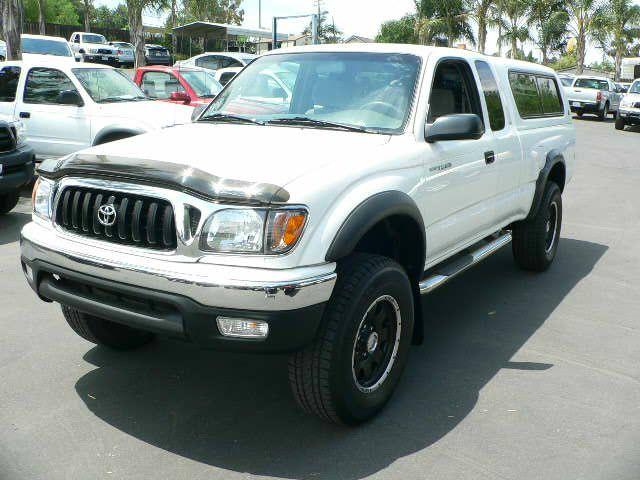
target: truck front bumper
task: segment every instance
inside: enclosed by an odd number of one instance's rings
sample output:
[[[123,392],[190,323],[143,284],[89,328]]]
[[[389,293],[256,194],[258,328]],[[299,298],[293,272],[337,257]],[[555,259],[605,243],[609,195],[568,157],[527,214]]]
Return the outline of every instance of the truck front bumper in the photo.
[[[0,153],[0,164],[3,168],[0,168],[0,194],[13,192],[30,183],[34,177],[34,163],[35,159],[33,149],[27,145],[22,145],[12,152]]]
[[[335,264],[331,264],[284,270],[275,270],[184,262],[153,260],[103,249],[66,238],[50,227],[31,222],[21,231],[21,256],[23,270],[32,289],[45,301],[55,301],[93,315],[130,326],[188,340],[207,348],[263,352],[293,351],[304,347],[313,340],[336,281]],[[268,322],[268,336],[263,339],[229,337],[221,335],[216,320],[219,316]]]
[[[619,116],[624,120],[626,124],[633,125],[640,125],[640,109],[630,108],[621,107],[619,111]]]

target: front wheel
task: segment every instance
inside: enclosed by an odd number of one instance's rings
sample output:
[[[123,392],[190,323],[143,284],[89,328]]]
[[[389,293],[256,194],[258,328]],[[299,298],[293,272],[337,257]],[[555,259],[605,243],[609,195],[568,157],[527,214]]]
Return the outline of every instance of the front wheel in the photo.
[[[334,291],[325,311],[323,321],[314,344],[292,355],[289,364],[289,377],[294,396],[304,410],[334,423],[352,425],[364,422],[381,410],[393,394],[407,360],[414,324],[413,295],[410,282],[404,269],[392,259],[375,255],[355,254],[339,265],[338,276]]]
[[[560,237],[562,217],[562,201],[560,189],[556,183],[549,181],[546,186],[540,206],[535,216],[514,224],[512,231],[512,250],[516,263],[524,270],[543,271],[549,268],[555,257]]]
[[[16,192],[12,192],[0,195],[0,215],[6,214],[12,210],[17,204],[19,200],[19,191],[14,191]]]
[[[615,129],[618,130],[624,130],[626,124],[623,118],[622,119],[619,115],[616,117],[615,124]]]

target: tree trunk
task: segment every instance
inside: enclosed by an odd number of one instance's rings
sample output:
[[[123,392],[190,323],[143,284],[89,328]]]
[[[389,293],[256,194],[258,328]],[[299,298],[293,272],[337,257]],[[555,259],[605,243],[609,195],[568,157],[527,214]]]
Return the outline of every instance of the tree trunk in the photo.
[[[502,55],[502,0],[498,0],[498,56],[501,57]]]
[[[547,65],[548,61],[548,47],[545,45],[541,46],[542,60],[543,65]]]
[[[143,67],[146,64],[144,50],[144,37],[142,15],[142,6],[137,1],[131,0],[127,1],[128,10],[130,37],[130,41],[134,46],[135,68]]]
[[[623,51],[621,46],[616,47],[615,62],[615,81],[620,81],[621,71],[621,64]]]
[[[7,60],[22,60],[20,36],[22,32],[23,13],[22,8],[22,0],[2,0],[2,24],[6,46]]]
[[[39,22],[39,31],[40,35],[46,35],[46,14],[45,12],[46,0],[38,0],[39,12],[38,20]]]
[[[175,56],[177,52],[177,38],[173,30],[176,25],[176,16],[177,0],[171,0],[171,11],[170,15],[171,27],[172,49],[172,53],[174,56],[175,61]]]
[[[512,34],[511,41],[511,57],[512,59],[516,59],[517,57],[517,39],[514,34],[513,36]]]
[[[486,21],[486,12],[480,11],[478,18],[478,42],[479,52],[483,54],[485,53],[486,43],[487,30]]]
[[[84,31],[86,32],[90,32],[90,0],[84,0]]]
[[[581,75],[584,69],[585,49],[585,43],[584,32],[580,31],[576,39],[576,74]]]

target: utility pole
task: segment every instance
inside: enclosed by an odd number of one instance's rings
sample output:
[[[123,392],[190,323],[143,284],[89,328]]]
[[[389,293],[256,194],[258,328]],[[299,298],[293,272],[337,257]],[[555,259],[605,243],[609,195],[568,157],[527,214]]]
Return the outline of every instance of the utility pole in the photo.
[[[272,49],[277,49],[277,26],[278,20],[282,20],[289,19],[311,17],[312,31],[312,44],[318,44],[319,42],[318,34],[319,16],[315,13],[311,14],[295,15],[289,16],[273,17],[272,24]]]
[[[259,25],[259,29],[262,29],[262,25],[261,16],[262,15],[261,2],[263,0],[258,0],[258,7]]]

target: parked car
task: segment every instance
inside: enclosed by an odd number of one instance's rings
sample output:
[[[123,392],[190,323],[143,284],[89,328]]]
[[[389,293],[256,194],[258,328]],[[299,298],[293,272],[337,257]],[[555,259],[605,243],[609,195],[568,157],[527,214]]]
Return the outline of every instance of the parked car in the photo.
[[[33,149],[27,145],[25,128],[22,122],[0,115],[0,215],[10,212],[18,203],[21,188],[30,184],[34,177],[34,156]],[[0,86],[7,80],[0,75]],[[0,102],[4,101],[4,97],[0,95]]]
[[[572,113],[575,112],[580,118],[585,113],[596,114],[600,120],[604,120],[610,114],[615,116],[620,102],[620,96],[614,83],[609,79],[601,77],[579,76],[575,78],[572,87],[568,88],[566,92]]]
[[[623,130],[628,125],[640,125],[640,79],[633,82],[629,88],[628,93],[624,95],[616,118],[615,127],[618,130]]]
[[[560,79],[562,88],[563,87],[571,87],[575,77],[574,75],[566,74],[559,74],[558,77]]]
[[[223,68],[216,70],[212,71],[217,81],[223,86],[224,86],[236,76],[244,67],[229,67],[227,68]]]
[[[115,54],[116,52],[118,66],[132,68],[135,62],[134,51],[134,47],[131,43],[117,41],[113,41],[108,44],[115,49]]]
[[[196,67],[180,67],[146,66],[137,69],[133,80],[149,98],[175,103],[189,105],[194,107],[208,104],[223,88],[210,71]]]
[[[163,65],[170,66],[173,62],[169,50],[161,45],[147,44],[145,47],[145,61],[147,65]]]
[[[217,70],[232,67],[239,67],[241,68],[249,64],[258,57],[257,55],[239,52],[206,52],[182,61],[176,62],[174,66],[196,66],[213,70]]]
[[[32,221],[21,232],[21,261],[28,282],[42,300],[58,302],[71,329],[88,341],[123,351],[148,344],[158,332],[209,348],[250,352],[291,352],[288,378],[301,408],[335,423],[356,424],[373,417],[389,400],[407,363],[410,346],[422,338],[421,294],[427,294],[512,241],[516,264],[529,271],[549,269],[557,253],[562,221],[562,193],[574,170],[575,130],[556,72],[541,65],[486,56],[470,51],[410,45],[356,44],[308,46],[274,50],[251,63],[227,86],[194,123],[96,147],[41,166]],[[296,64],[296,87],[286,110],[264,109],[264,99],[245,95],[260,74],[287,69]]]
[[[71,36],[69,42],[77,60],[83,62],[103,64],[114,66],[118,64],[118,57],[116,53],[116,49],[109,45],[103,35],[94,33],[80,32],[74,32]]]
[[[39,159],[64,156],[90,146],[189,121],[192,109],[184,106],[151,101],[125,74],[113,68],[95,64],[81,64],[43,59],[6,62],[0,65],[0,75],[12,79],[1,85],[0,96],[8,100],[0,102],[0,113],[25,122],[29,132],[29,142]]]
[[[60,59],[66,58],[71,61],[74,61],[74,56],[66,40],[60,37],[37,35],[21,34],[21,47],[23,58],[28,58],[34,55],[46,55],[58,57]],[[6,43],[0,40],[0,60],[3,61],[6,59]]]

